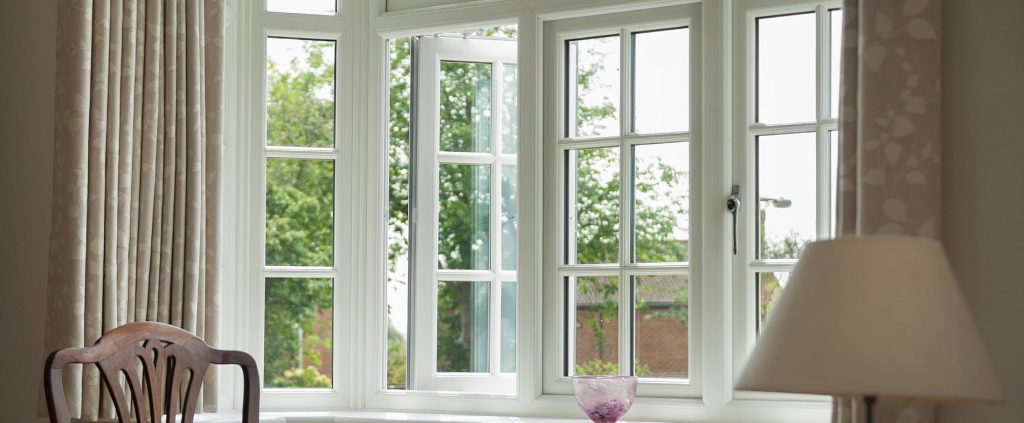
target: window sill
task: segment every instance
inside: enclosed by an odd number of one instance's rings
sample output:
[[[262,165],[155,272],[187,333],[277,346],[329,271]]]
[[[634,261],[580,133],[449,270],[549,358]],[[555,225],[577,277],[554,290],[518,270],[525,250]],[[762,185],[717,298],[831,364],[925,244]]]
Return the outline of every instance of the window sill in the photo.
[[[575,419],[473,415],[424,413],[384,411],[354,410],[350,411],[316,412],[260,412],[261,423],[411,423],[561,423],[580,423],[590,421],[585,419]],[[241,416],[237,413],[201,414],[195,418],[196,423],[241,423]]]
[[[570,418],[497,416],[493,415],[359,410],[340,410],[341,411],[299,412],[260,412],[260,422],[265,423],[443,423],[585,423],[590,422],[582,416]],[[745,422],[828,423],[831,417],[831,402],[825,401],[734,400],[714,413],[697,413],[688,418],[681,414],[667,421],[716,421]],[[197,416],[196,423],[241,423],[240,414],[229,412]],[[627,419],[626,422],[656,421]]]

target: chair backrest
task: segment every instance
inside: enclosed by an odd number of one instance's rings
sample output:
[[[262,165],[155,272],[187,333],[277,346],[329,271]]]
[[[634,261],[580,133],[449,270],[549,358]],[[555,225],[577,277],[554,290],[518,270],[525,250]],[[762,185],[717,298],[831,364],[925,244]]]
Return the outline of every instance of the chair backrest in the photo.
[[[103,335],[93,346],[82,348],[66,348],[51,353],[46,361],[44,380],[46,400],[51,423],[70,423],[62,379],[63,366],[73,363],[95,364],[113,401],[117,417],[120,422],[173,422],[179,414],[183,423],[192,423],[199,394],[209,364],[233,364],[242,367],[244,378],[243,423],[258,423],[259,397],[260,388],[258,371],[254,358],[244,352],[219,350],[211,347],[201,339],[180,328],[156,322],[139,322],[121,326]],[[127,389],[121,384],[127,381]]]

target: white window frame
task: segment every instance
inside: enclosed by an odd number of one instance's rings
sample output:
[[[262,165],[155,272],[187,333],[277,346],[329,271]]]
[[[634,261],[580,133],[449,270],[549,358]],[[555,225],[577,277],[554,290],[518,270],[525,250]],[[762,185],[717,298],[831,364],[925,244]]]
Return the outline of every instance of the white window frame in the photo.
[[[842,3],[838,0],[786,2],[763,0],[738,0],[733,11],[735,33],[733,53],[734,61],[734,104],[736,141],[733,148],[735,163],[733,177],[739,184],[743,206],[740,211],[737,239],[738,251],[733,261],[733,286],[736,315],[733,328],[734,358],[735,368],[743,368],[757,339],[759,302],[755,277],[758,272],[791,272],[798,259],[760,259],[756,258],[758,200],[756,165],[758,136],[804,133],[814,133],[816,150],[816,239],[832,238],[831,196],[833,191],[830,168],[831,152],[829,131],[838,131],[838,117],[831,116],[830,97],[831,46],[830,41],[829,11],[841,8]],[[775,124],[765,124],[756,121],[757,73],[757,19],[798,13],[814,13],[816,22],[815,119],[810,122]],[[821,396],[738,391],[735,396],[742,399],[777,399],[813,402],[827,402],[830,398]]]
[[[689,142],[692,169],[696,160],[694,152],[699,152],[701,108],[700,86],[700,10],[698,5],[684,5],[608,15],[554,21],[545,30],[545,79],[556,94],[550,96],[546,111],[545,156],[546,169],[544,186],[555,195],[546,198],[549,211],[545,220],[545,233],[551,234],[545,244],[545,321],[559,323],[545,325],[545,368],[545,392],[572,394],[567,362],[573,355],[573,322],[569,322],[567,306],[572,303],[572,292],[564,286],[566,277],[595,276],[618,277],[619,368],[623,372],[630,368],[633,344],[631,280],[633,276],[660,274],[689,276],[691,322],[701,320],[693,310],[700,310],[700,300],[692,293],[700,291],[699,272],[700,236],[691,236],[689,263],[630,263],[632,191],[626,182],[631,180],[632,146],[670,142]],[[620,171],[619,264],[565,264],[563,258],[572,241],[560,235],[567,233],[563,216],[568,216],[564,199],[573,193],[566,191],[564,154],[568,151],[583,148],[602,148],[615,147],[619,149]],[[656,30],[674,29],[688,27],[690,38],[690,129],[682,132],[650,134],[637,134],[632,131],[632,62],[633,34]],[[619,36],[620,61],[618,119],[620,136],[575,138],[564,133],[566,126],[573,132],[572,114],[566,115],[568,77],[566,45],[568,41],[601,36]],[[691,378],[684,380],[643,378],[637,392],[640,396],[697,398],[700,393],[699,378],[692,374],[697,360],[690,359]],[[690,193],[700,184],[700,175],[690,170]],[[701,339],[690,334],[689,346],[690,352],[700,349]],[[691,219],[699,222],[701,211],[691,207]]]
[[[500,373],[501,299],[503,282],[517,282],[516,270],[502,270],[502,168],[507,165],[517,166],[516,154],[506,154],[502,152],[501,119],[503,108],[503,73],[505,64],[517,64],[515,40],[487,39],[470,39],[424,36],[417,41],[415,81],[415,138],[412,149],[414,176],[411,181],[414,191],[410,222],[414,234],[409,253],[414,255],[414,278],[410,288],[412,292],[412,316],[409,355],[413,364],[410,369],[411,385],[420,390],[506,393],[515,393],[515,374]],[[490,165],[490,270],[438,270],[439,167],[444,164]],[[437,304],[438,284],[440,280],[462,282],[486,282],[490,283],[489,330],[489,373],[442,373],[437,371]],[[491,118],[491,152],[440,152],[439,140],[440,122],[439,117],[440,61],[455,61],[491,64]]]
[[[228,43],[240,46],[237,50],[226,48],[226,75],[234,76],[234,84],[226,83],[225,156],[225,210],[226,214],[223,247],[225,294],[238,301],[226,302],[221,317],[226,321],[224,343],[252,353],[261,367],[263,362],[265,283],[267,277],[326,278],[333,280],[333,346],[332,387],[303,389],[263,389],[261,404],[265,409],[284,409],[299,404],[308,407],[323,409],[352,406],[343,382],[352,377],[352,368],[343,364],[350,361],[351,352],[341,346],[351,337],[351,327],[343,323],[352,319],[347,298],[352,295],[349,260],[351,249],[348,220],[352,217],[352,205],[342,200],[350,196],[350,185],[344,182],[352,177],[352,88],[351,84],[354,67],[348,57],[353,47],[351,33],[353,19],[340,11],[347,9],[339,1],[337,15],[304,15],[265,11],[263,1],[249,3],[239,0],[229,6],[237,12],[228,18],[229,30],[227,34]],[[266,144],[266,94],[267,39],[271,37],[318,40],[335,42],[335,111],[334,146],[325,148],[270,146]],[[268,158],[282,158],[326,160],[334,162],[334,261],[332,266],[316,267],[265,266],[265,228],[266,162]],[[242,392],[239,380],[232,386],[225,386],[223,394],[233,397],[236,408]]]
[[[715,0],[696,5],[690,0],[509,0],[430,1],[430,7],[387,10],[387,0],[339,0],[336,15],[305,15],[263,12],[263,1],[228,0],[226,52],[224,185],[222,263],[222,307],[223,329],[219,346],[250,351],[262,364],[263,306],[265,123],[265,44],[267,35],[336,40],[336,143],[332,151],[335,162],[335,299],[334,388],[326,390],[263,391],[262,409],[290,416],[292,412],[373,409],[579,418],[574,398],[547,380],[562,373],[553,366],[551,323],[562,319],[547,277],[553,235],[547,226],[552,190],[544,190],[544,175],[551,171],[551,123],[544,111],[558,101],[545,77],[547,67],[560,61],[547,46],[546,35],[565,20],[593,16],[594,23],[626,13],[671,6],[700,9],[691,22],[691,43],[701,47],[700,59],[691,59],[691,80],[692,110],[703,111],[701,119],[691,120],[691,174],[700,175],[700,182],[691,179],[691,239],[702,247],[691,252],[690,321],[690,387],[676,383],[665,393],[643,387],[629,419],[707,421],[751,419],[794,422],[827,421],[830,404],[817,398],[782,397],[734,392],[732,386],[750,349],[736,328],[747,309],[749,279],[740,276],[731,256],[731,230],[723,204],[740,162],[733,160],[746,132],[744,117],[745,12],[756,7],[819,3],[787,0]],[[518,22],[519,134],[518,168],[519,218],[517,281],[517,382],[514,394],[387,390],[386,385],[386,317],[387,133],[387,39],[498,25]],[[222,408],[241,408],[242,383],[232,371],[217,369],[229,381],[219,386]],[[733,281],[729,283],[702,283],[698,281]]]

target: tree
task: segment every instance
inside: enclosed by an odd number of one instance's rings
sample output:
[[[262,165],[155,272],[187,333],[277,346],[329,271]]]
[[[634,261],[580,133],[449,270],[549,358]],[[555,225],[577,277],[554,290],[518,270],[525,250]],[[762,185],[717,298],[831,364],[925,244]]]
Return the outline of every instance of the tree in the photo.
[[[329,161],[267,158],[266,210],[266,261],[267,265],[328,266],[333,265],[334,179],[333,163]],[[317,335],[322,317],[331,315],[333,299],[333,285],[329,279],[271,279],[266,280],[264,375],[266,386],[329,387],[331,380],[316,369],[321,363],[320,350],[331,351],[331,338]],[[334,80],[333,43],[302,40],[302,50],[287,64],[268,61],[268,96],[267,129],[268,143],[274,145],[330,147],[334,141],[334,106],[332,96]],[[300,329],[305,336],[299,338]]]

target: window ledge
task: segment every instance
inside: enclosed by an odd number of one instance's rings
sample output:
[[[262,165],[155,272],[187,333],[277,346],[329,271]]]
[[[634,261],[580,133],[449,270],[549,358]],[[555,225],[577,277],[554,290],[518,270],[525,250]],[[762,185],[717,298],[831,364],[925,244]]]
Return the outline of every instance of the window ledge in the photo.
[[[260,412],[260,421],[264,423],[446,423],[590,423],[581,413],[577,418],[495,416],[491,415],[358,410],[340,410],[338,411],[304,412]],[[694,415],[685,421],[704,421],[812,423],[827,423],[831,417],[831,402],[810,402],[747,400],[740,400],[723,407],[713,414]],[[199,423],[241,423],[240,413],[229,413],[206,414],[198,416],[195,421]],[[636,423],[649,420],[628,419],[625,421]],[[670,421],[678,421],[681,416],[677,416]]]
[[[590,422],[584,418],[572,419],[533,417],[490,416],[480,415],[424,413],[384,411],[352,410],[348,411],[314,412],[260,412],[260,423],[398,423],[531,423],[575,423]],[[200,414],[194,420],[198,423],[241,423],[241,415],[237,413]]]

